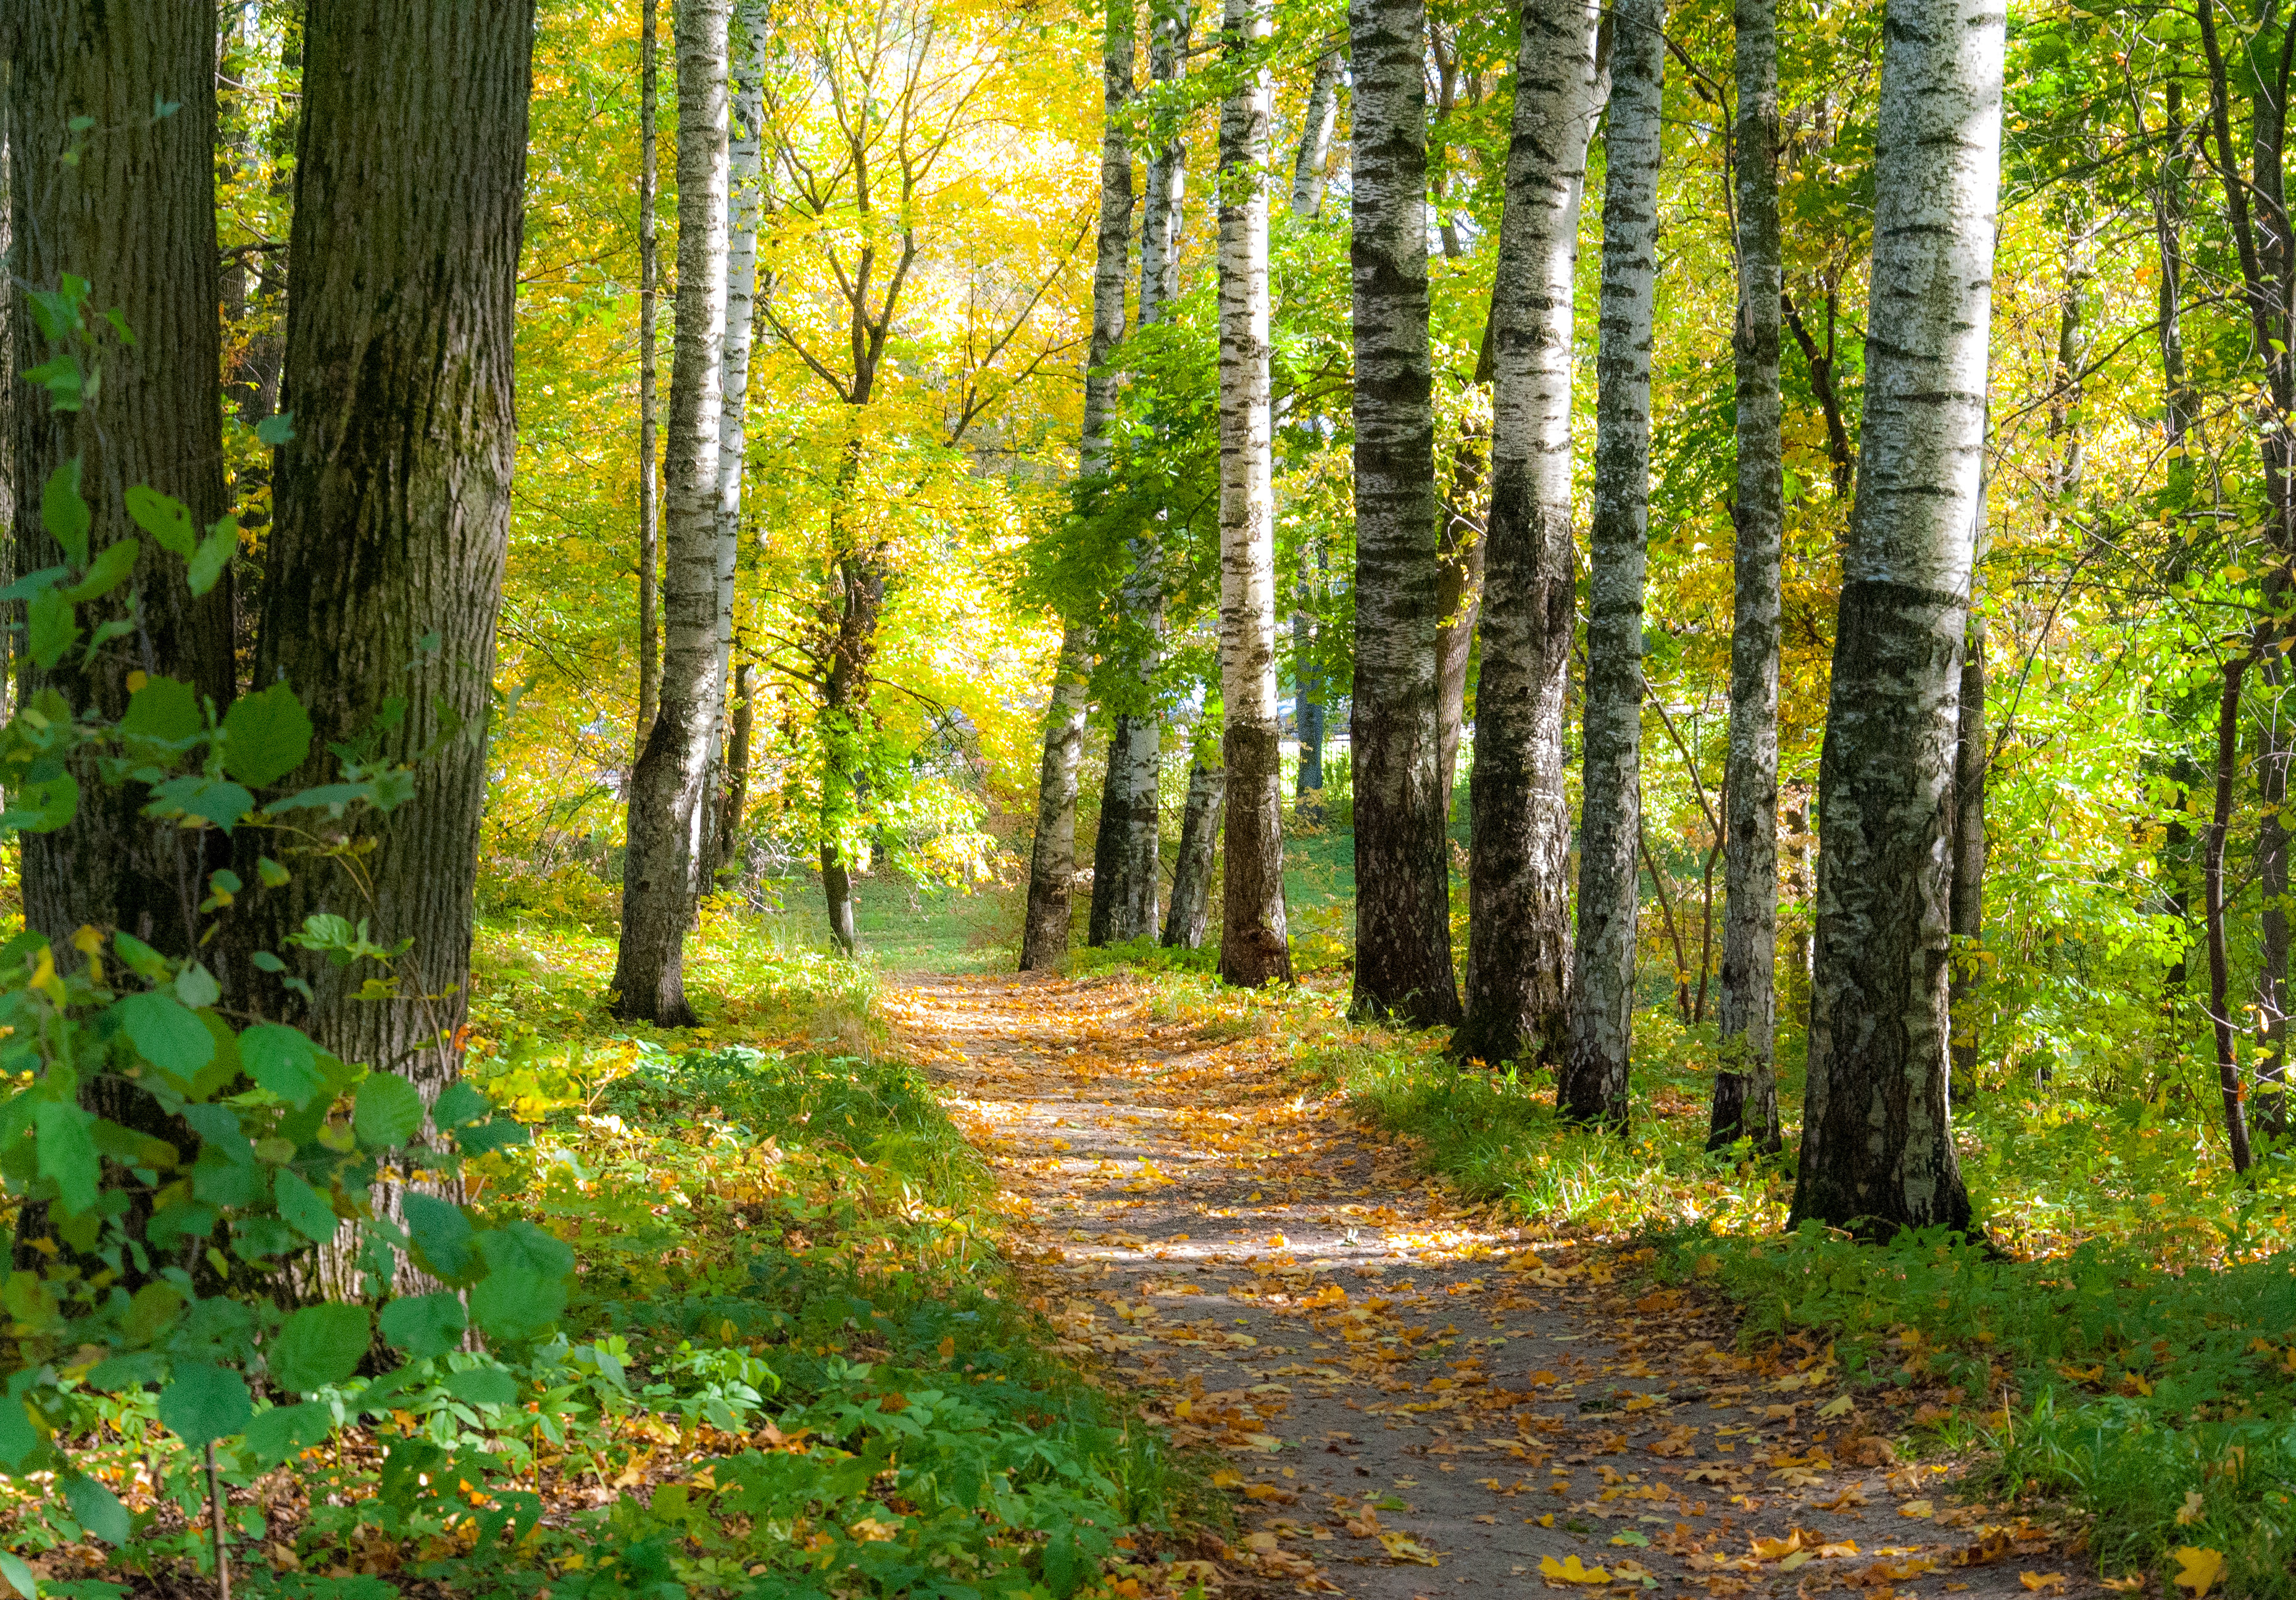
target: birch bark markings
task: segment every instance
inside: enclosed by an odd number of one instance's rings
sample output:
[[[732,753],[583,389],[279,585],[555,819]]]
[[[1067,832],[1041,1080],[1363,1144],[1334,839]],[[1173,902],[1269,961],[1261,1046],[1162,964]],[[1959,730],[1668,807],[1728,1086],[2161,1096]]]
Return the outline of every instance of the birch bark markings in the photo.
[[[693,1017],[682,984],[683,943],[693,919],[701,816],[724,688],[718,672],[718,486],[726,314],[729,0],[679,0],[675,13],[678,72],[678,209],[676,312],[666,454],[665,644],[660,710],[633,776],[619,942],[614,983],[617,1015],[672,1026],[690,1025]]]
[[[1880,95],[1866,422],[1843,580],[1821,772],[1816,945],[1804,1135],[1790,1227],[1808,1218],[1881,1236],[1906,1226],[1967,1228],[1973,1219],[1951,1140],[1948,1064],[1948,836],[1964,623],[1981,501],[1991,282],[1998,184],[2005,17],[1993,0],[1890,0]]]
[[[758,234],[765,202],[760,132],[766,21],[763,6],[755,0],[737,0],[730,37],[733,80],[730,108],[726,314],[715,526],[718,717],[711,741],[710,775],[706,784],[701,832],[705,837],[696,889],[706,892],[730,856],[741,817],[726,805],[734,787],[728,774],[732,710],[726,690],[734,649],[736,598],[746,466],[746,417],[758,273]]]
[[[1299,219],[1312,219],[1321,214],[1338,108],[1338,86],[1345,58],[1340,51],[1326,53],[1316,63],[1303,112],[1301,137],[1296,153],[1291,200],[1292,213]]]
[[[1073,619],[1066,627],[1046,718],[1037,816],[1032,845],[1030,875],[1019,967],[1021,972],[1058,970],[1069,945],[1074,864],[1075,803],[1093,654],[1092,630]]]
[[[1460,1015],[1452,967],[1448,921],[1448,860],[1437,746],[1437,505],[1434,494],[1426,226],[1425,0],[1350,0],[1349,42],[1355,78],[1352,159],[1352,239],[1356,544],[1355,674],[1351,702],[1357,934],[1351,1012],[1362,1017],[1393,1015],[1419,1027],[1456,1022]]]
[[[1463,1022],[1450,1044],[1455,1056],[1496,1064],[1522,1056],[1559,1065],[1564,1040],[1569,951],[1564,857],[1571,830],[1562,782],[1562,729],[1574,596],[1570,506],[1572,286],[1588,137],[1607,91],[1597,48],[1598,8],[1584,0],[1524,0],[1494,298],[1492,488],[1480,630],[1483,652],[1470,791],[1472,814],[1469,952]]]
[[[1611,88],[1607,125],[1583,775],[1577,935],[1567,1061],[1558,1084],[1558,1108],[1568,1120],[1626,1128],[1637,946],[1641,644],[1649,494],[1650,398],[1664,53],[1662,0],[1614,0]]]
[[[658,471],[657,324],[660,275],[657,213],[658,157],[657,0],[642,0],[639,209],[639,364],[638,580],[639,628],[638,709],[635,754],[642,754],[659,708],[659,491]]]
[[[1219,420],[1221,451],[1221,658],[1227,779],[1220,974],[1226,981],[1253,987],[1292,979],[1282,880],[1281,784],[1277,715],[1270,390],[1270,319],[1267,161],[1273,94],[1267,67],[1245,63],[1272,31],[1268,0],[1225,0],[1223,52],[1234,64],[1236,82],[1222,104],[1219,160]]]
[[[1734,9],[1737,115],[1734,138],[1739,304],[1734,342],[1736,393],[1735,585],[1725,825],[1725,926],[1718,1016],[1722,1059],[1714,1087],[1708,1147],[1723,1149],[1743,1136],[1765,1153],[1783,1147],[1775,1072],[1775,965],[1777,888],[1777,710],[1782,612],[1783,472],[1780,365],[1783,283],[1777,181],[1779,123],[1775,0],[1738,0]]]

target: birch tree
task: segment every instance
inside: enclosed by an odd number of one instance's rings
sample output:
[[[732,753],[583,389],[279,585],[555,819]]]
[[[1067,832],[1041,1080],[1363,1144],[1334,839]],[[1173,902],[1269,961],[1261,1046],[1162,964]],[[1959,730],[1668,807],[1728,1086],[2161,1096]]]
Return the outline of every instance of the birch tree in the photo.
[[[657,374],[658,308],[660,281],[657,206],[658,167],[658,0],[641,0],[641,74],[638,242],[640,277],[638,354],[639,421],[638,432],[638,704],[636,753],[642,755],[658,710],[660,671],[659,627],[660,500]]]
[[[1037,817],[1019,965],[1021,971],[1056,972],[1069,947],[1078,782],[1092,662],[1092,635],[1089,626],[1073,619],[1067,623],[1046,711]]]
[[[1573,280],[1587,143],[1608,89],[1598,53],[1598,8],[1581,0],[1524,0],[1494,296],[1492,480],[1480,628],[1483,651],[1470,792],[1472,814],[1469,951],[1463,1022],[1450,1046],[1458,1058],[1498,1063],[1522,1056],[1558,1066],[1562,1059],[1570,938],[1564,865],[1570,829],[1562,777],[1562,733],[1575,587],[1570,518],[1570,418]]]
[[[1983,0],[1890,0],[1880,91],[1865,423],[1842,586],[1821,770],[1816,951],[1804,1135],[1790,1227],[1808,1218],[1883,1237],[1903,1227],[1968,1227],[1973,1220],[1951,1137],[1947,1047],[1950,813],[1964,634],[1981,496],[2005,37],[2004,13]]]
[[[1357,935],[1351,1010],[1362,1016],[1395,1015],[1418,1026],[1456,1022],[1459,1014],[1448,932],[1448,856],[1437,742],[1437,505],[1434,490],[1426,227],[1425,0],[1350,0],[1349,38],[1355,80],[1352,156],[1352,239],[1356,546],[1355,668],[1350,729],[1355,775],[1354,838]]]
[[[1737,112],[1734,135],[1739,300],[1733,341],[1736,396],[1734,597],[1731,660],[1729,743],[1725,783],[1725,918],[1718,1017],[1722,1058],[1713,1092],[1708,1145],[1719,1150],[1745,1136],[1764,1153],[1782,1146],[1775,1073],[1778,734],[1784,500],[1780,375],[1782,293],[1777,169],[1779,126],[1775,0],[1738,0],[1734,10]]]
[[[1268,0],[1226,0],[1221,48],[1235,80],[1222,104],[1219,141],[1218,243],[1221,585],[1220,637],[1226,780],[1220,975],[1227,982],[1253,987],[1292,978],[1283,892],[1275,602],[1267,161],[1272,91],[1267,68],[1255,59],[1272,30]]]
[[[1301,135],[1296,152],[1290,204],[1293,217],[1301,219],[1313,219],[1321,214],[1338,109],[1338,86],[1346,60],[1341,53],[1334,49],[1317,60],[1303,111]]]
[[[1607,124],[1599,337],[1578,915],[1567,1063],[1558,1084],[1558,1108],[1568,1120],[1625,1128],[1637,948],[1642,631],[1650,478],[1650,388],[1657,247],[1657,183],[1660,160],[1664,7],[1661,0],[1614,0],[1611,87]]]
[[[718,672],[718,473],[726,333],[729,160],[728,48],[732,0],[677,0],[675,40],[678,61],[678,236],[676,317],[665,459],[668,497],[664,545],[664,654],[660,710],[632,778],[619,943],[613,985],[617,1014],[664,1026],[690,1026],[693,1017],[683,985],[684,940],[693,923],[712,745],[722,707],[724,682]]]

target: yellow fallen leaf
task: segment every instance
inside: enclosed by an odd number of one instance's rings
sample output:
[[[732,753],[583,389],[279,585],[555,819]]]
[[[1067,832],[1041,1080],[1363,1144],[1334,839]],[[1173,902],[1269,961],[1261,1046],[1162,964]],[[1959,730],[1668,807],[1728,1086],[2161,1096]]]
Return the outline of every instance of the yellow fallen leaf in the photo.
[[[2121,1578],[2103,1578],[2100,1579],[2103,1586],[2109,1590],[2124,1593],[2142,1589],[2146,1582],[2145,1577],[2142,1572]]]
[[[1815,1559],[1815,1552],[1806,1549],[1797,1551],[1784,1558],[1779,1564],[1779,1571],[1792,1571]]]
[[[2063,1573],[2043,1574],[2031,1571],[2023,1571],[2020,1573],[2021,1585],[2029,1591],[2037,1592],[2064,1589],[2068,1581]]]
[[[1280,1547],[1280,1541],[1275,1533],[1264,1530],[1252,1533],[1244,1541],[1246,1547],[1253,1552],[1263,1555],[1275,1554]]]
[[[2178,1526],[2186,1526],[2198,1520],[2205,1509],[2205,1498],[2198,1490],[2187,1490],[2182,1506],[2176,1514],[2175,1520]]]
[[[1756,1559],[1763,1561],[1778,1561],[1800,1550],[1802,1547],[1800,1531],[1796,1530],[1784,1539],[1756,1538],[1751,1541],[1752,1554]]]
[[[1908,1502],[1898,1506],[1898,1514],[1903,1517],[1921,1519],[1930,1518],[1934,1515],[1934,1506],[1931,1500],[1924,1498]]]
[[[2222,1553],[2214,1549],[2184,1547],[2170,1552],[2182,1569],[2172,1580],[2175,1586],[2190,1589],[2195,1600],[2207,1594],[2224,1574],[2225,1558]]]
[[[1244,1481],[1241,1473],[1231,1468],[1215,1469],[1211,1476],[1211,1484],[1217,1488],[1233,1488],[1242,1484]]]
[[[1551,1556],[1541,1558],[1539,1570],[1543,1577],[1554,1581],[1579,1584],[1602,1584],[1611,1581],[1611,1573],[1603,1567],[1589,1568],[1583,1565],[1579,1557],[1575,1553],[1560,1563]]]
[[[1431,1552],[1402,1533],[1390,1530],[1378,1534],[1379,1542],[1393,1559],[1415,1563],[1433,1567],[1439,1565],[1439,1559]]]

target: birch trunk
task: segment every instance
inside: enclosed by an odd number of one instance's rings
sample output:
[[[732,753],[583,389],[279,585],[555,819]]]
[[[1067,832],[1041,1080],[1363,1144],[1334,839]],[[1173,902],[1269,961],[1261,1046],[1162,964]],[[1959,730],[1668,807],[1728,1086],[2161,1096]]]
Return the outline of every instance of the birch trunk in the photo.
[[[1969,619],[1960,677],[1951,839],[1950,931],[1959,949],[1948,983],[1952,1096],[1964,1100],[1973,1087],[1980,1046],[1972,1005],[1982,966],[1976,948],[1983,931],[1983,882],[1987,851],[1985,808],[1987,768],[1990,755],[1986,702],[1986,621],[1973,613]]]
[[[1323,819],[1324,748],[1327,735],[1326,690],[1317,654],[1321,628],[1312,607],[1324,598],[1327,546],[1319,537],[1316,543],[1313,565],[1307,552],[1302,552],[1301,570],[1302,605],[1292,617],[1296,730],[1299,752],[1295,787],[1295,808],[1303,818],[1320,824]]]
[[[732,705],[726,692],[735,640],[736,597],[746,466],[746,417],[758,273],[758,235],[764,202],[760,134],[766,17],[758,0],[738,0],[730,32],[731,59],[734,62],[728,148],[728,225],[722,396],[716,492],[716,677],[718,701],[705,796],[698,891],[707,893],[732,851],[724,798],[731,785],[727,767]]]
[[[2005,23],[2002,12],[1980,0],[1890,0],[1880,94],[1866,406],[1821,765],[1816,944],[1805,1128],[1790,1227],[1808,1218],[1882,1237],[1903,1227],[1969,1227],[1973,1218],[1951,1140],[1946,1004],[1950,873],[1948,849],[1964,635],[1982,492],[1988,348],[1997,194]]]
[[[1725,827],[1725,923],[1718,1019],[1722,1058],[1714,1087],[1708,1146],[1719,1150],[1744,1136],[1764,1153],[1783,1147],[1775,1068],[1777,887],[1777,709],[1782,617],[1783,472],[1780,376],[1782,276],[1777,174],[1779,122],[1775,0],[1737,0],[1734,14],[1738,111],[1734,138],[1739,304],[1734,346],[1736,391],[1735,579]]]
[[[1219,416],[1221,455],[1221,657],[1226,778],[1220,975],[1228,982],[1254,987],[1292,978],[1283,896],[1273,535],[1270,305],[1267,161],[1273,96],[1267,68],[1249,62],[1272,31],[1269,0],[1226,0],[1222,47],[1235,71],[1235,84],[1222,103],[1219,158]]]
[[[638,557],[639,653],[636,752],[642,755],[658,711],[660,682],[659,594],[660,531],[657,371],[658,307],[660,279],[657,207],[658,156],[657,0],[642,0],[639,209],[639,374]]]
[[[1311,219],[1320,216],[1326,183],[1338,107],[1338,86],[1345,58],[1340,51],[1331,51],[1317,61],[1303,113],[1302,128],[1294,164],[1290,209],[1296,218]],[[1422,102],[1423,133],[1423,93]]]
[[[1151,150],[1145,163],[1145,200],[1142,221],[1139,321],[1144,328],[1161,321],[1163,309],[1177,297],[1186,183],[1186,145],[1176,136]],[[1193,12],[1186,0],[1151,0],[1149,62],[1152,80],[1160,85],[1175,84],[1184,78]]]
[[[1350,0],[1349,37],[1355,76],[1352,160],[1352,239],[1356,544],[1355,673],[1351,702],[1357,937],[1350,1013],[1362,1018],[1394,1016],[1415,1027],[1456,1023],[1460,1016],[1448,937],[1448,856],[1438,756],[1437,632],[1437,504],[1434,493],[1426,221],[1425,0]]]
[[[1019,971],[1056,971],[1064,957],[1070,942],[1070,899],[1075,874],[1074,839],[1078,776],[1094,651],[1090,628],[1073,620],[1066,628],[1046,714],[1037,811],[1019,964]]]
[[[1201,948],[1208,930],[1212,871],[1226,776],[1220,766],[1193,763],[1176,860],[1173,889],[1160,943],[1167,948]]]
[[[718,488],[726,313],[728,167],[728,42],[731,0],[678,0],[675,19],[678,64],[678,237],[676,303],[666,459],[664,654],[660,710],[633,777],[619,946],[613,985],[617,1015],[669,1027],[692,1025],[683,983],[684,939],[693,923],[711,747],[722,706],[724,683],[718,672]]]
[[[1492,482],[1480,629],[1483,652],[1470,793],[1472,816],[1469,953],[1464,1022],[1451,1041],[1455,1056],[1496,1064],[1522,1057],[1559,1067],[1564,1053],[1569,948],[1564,863],[1570,829],[1563,786],[1562,734],[1574,600],[1570,481],[1572,290],[1587,142],[1607,91],[1597,47],[1598,8],[1584,0],[1524,0],[1494,299]]]
[[[1558,1085],[1557,1108],[1567,1120],[1624,1130],[1627,1121],[1638,929],[1639,757],[1643,677],[1640,665],[1649,497],[1650,401],[1664,41],[1664,0],[1615,0],[1611,86],[1607,125],[1595,462],[1577,936],[1567,1063]]]

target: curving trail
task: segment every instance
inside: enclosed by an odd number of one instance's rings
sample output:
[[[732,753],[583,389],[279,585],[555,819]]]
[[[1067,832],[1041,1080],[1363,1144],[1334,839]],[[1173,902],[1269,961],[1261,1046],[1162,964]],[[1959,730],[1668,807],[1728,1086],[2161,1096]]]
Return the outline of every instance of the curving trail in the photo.
[[[1620,1594],[1813,1596],[1838,1587],[1873,1600],[2085,1593],[2097,1586],[2047,1530],[1947,1497],[1942,1467],[1898,1465],[1882,1431],[1894,1424],[1845,1389],[1824,1349],[1783,1345],[1742,1356],[1724,1308],[1640,1281],[1637,1256],[1584,1248],[1460,1201],[1419,1172],[1407,1148],[1348,1122],[1341,1106],[1284,1071],[1276,1042],[1230,1020],[1192,1021],[1144,981],[1119,975],[1083,980],[933,976],[909,979],[889,1005],[909,1055],[936,1076],[955,1116],[995,1166],[1033,1292],[1070,1353],[1132,1390],[1177,1443],[1220,1451],[1215,1481],[1236,1496],[1240,1530],[1207,1585],[1401,1600],[1543,1588]]]

